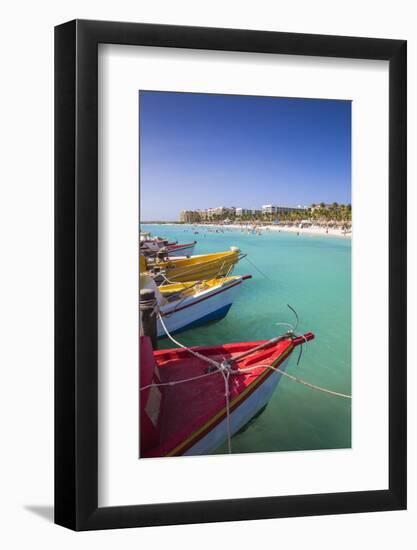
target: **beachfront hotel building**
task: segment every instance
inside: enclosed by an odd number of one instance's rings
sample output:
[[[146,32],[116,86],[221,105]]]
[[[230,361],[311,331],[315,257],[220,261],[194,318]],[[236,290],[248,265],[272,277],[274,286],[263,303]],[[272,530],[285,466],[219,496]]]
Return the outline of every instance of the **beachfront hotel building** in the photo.
[[[197,212],[200,219],[200,221],[208,221],[209,219],[209,209],[199,209],[195,212]]]
[[[200,221],[200,216],[198,211],[186,210],[184,210],[180,212],[180,222],[189,223],[194,223]]]
[[[256,218],[260,217],[264,215],[269,217],[298,211],[303,209],[300,207],[297,208],[293,207],[271,205],[263,205],[261,209],[246,209],[246,208],[230,206],[231,207],[221,206],[212,208],[193,210],[184,210],[180,212],[179,218],[182,223],[195,223],[238,218],[245,216],[252,216]]]
[[[221,216],[219,217],[226,216],[235,215],[236,208],[232,206],[230,207],[221,206],[215,208],[209,209],[214,216]]]
[[[253,213],[253,211],[251,209],[241,208],[237,208],[236,207],[235,212],[236,217],[240,217],[250,215],[254,214]]]
[[[184,210],[180,212],[180,221],[186,223],[193,223],[201,221],[208,221],[218,219],[222,219],[228,217],[234,217],[236,214],[236,207],[230,207],[220,206],[215,208],[199,209],[194,211],[190,210]]]
[[[283,214],[287,214],[291,212],[296,212],[302,209],[299,207],[294,207],[278,206],[270,204],[268,205],[263,205],[262,208],[262,214],[269,215]]]

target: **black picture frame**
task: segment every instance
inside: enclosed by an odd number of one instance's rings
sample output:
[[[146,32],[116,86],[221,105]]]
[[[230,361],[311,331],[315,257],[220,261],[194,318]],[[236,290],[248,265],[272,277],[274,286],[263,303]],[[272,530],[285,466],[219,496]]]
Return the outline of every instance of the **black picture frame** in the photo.
[[[302,516],[406,509],[406,41],[213,28],[205,28],[97,21],[74,20],[55,27],[55,523],[76,530],[85,530]],[[98,44],[117,44],[346,58],[385,60],[389,61],[389,341],[396,344],[389,346],[389,488],[385,490],[238,499],[110,507],[98,507],[98,352],[97,348],[98,318]]]

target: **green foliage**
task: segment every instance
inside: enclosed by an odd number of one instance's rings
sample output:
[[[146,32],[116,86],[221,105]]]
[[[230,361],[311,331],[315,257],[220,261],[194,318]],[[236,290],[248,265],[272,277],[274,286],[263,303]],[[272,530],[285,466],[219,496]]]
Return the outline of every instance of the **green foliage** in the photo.
[[[290,211],[285,213],[271,214],[262,213],[250,214],[245,214],[241,216],[237,216],[231,213],[219,214],[212,214],[211,218],[197,223],[219,223],[228,220],[231,222],[254,223],[266,224],[278,221],[282,223],[290,222],[294,223],[298,223],[304,220],[317,224],[338,223],[350,223],[352,219],[352,209],[351,204],[339,204],[335,201],[330,205],[323,202],[316,204],[312,204],[310,208],[299,209]]]

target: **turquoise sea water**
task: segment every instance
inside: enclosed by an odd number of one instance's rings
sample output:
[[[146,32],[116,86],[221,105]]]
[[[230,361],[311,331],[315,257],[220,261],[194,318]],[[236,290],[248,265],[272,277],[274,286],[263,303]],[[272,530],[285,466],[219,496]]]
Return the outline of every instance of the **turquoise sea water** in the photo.
[[[177,338],[185,345],[213,345],[221,343],[268,339],[280,334],[286,329],[275,325],[279,322],[294,323],[294,316],[286,304],[290,304],[297,312],[300,320],[297,332],[313,331],[317,338],[304,347],[300,365],[296,365],[298,353],[291,355],[287,371],[314,384],[347,394],[351,394],[351,240],[338,237],[298,235],[292,233],[264,232],[261,236],[243,233],[239,230],[226,230],[222,233],[209,232],[209,228],[174,225],[142,225],[141,230],[183,243],[197,240],[195,254],[202,254],[227,250],[231,246],[238,246],[265,276],[261,275],[245,258],[237,264],[233,274],[251,274],[253,278],[245,282],[226,319],[178,334]],[[265,411],[242,433],[233,438],[233,453],[347,448],[351,446],[351,400],[330,396],[310,389],[283,377]],[[171,342],[164,340],[159,343],[161,348],[173,347]],[[224,454],[228,450],[224,446],[216,452]]]

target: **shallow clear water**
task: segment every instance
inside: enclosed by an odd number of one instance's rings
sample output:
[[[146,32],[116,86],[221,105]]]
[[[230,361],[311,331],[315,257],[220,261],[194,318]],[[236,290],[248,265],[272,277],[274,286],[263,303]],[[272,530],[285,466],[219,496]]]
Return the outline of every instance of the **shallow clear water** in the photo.
[[[205,227],[166,225],[142,225],[141,230],[183,243],[198,240],[194,253],[201,254],[226,250],[231,246],[239,247],[254,265],[245,259],[239,262],[233,273],[254,275],[252,279],[245,281],[226,319],[178,334],[177,338],[185,345],[213,345],[221,343],[267,339],[282,333],[286,329],[275,325],[279,322],[294,323],[294,314],[286,307],[289,303],[297,312],[300,320],[297,332],[313,331],[317,338],[305,346],[300,364],[296,365],[298,353],[291,357],[286,371],[314,384],[347,394],[351,394],[351,240],[338,237],[298,235],[292,233],[264,232],[261,236],[244,233],[234,229],[216,233]],[[233,453],[339,448],[351,447],[351,402],[346,399],[334,397],[310,389],[283,377],[265,411],[242,433],[233,438]],[[159,342],[161,348],[173,347],[169,341],[165,340]],[[224,446],[216,452],[223,453],[228,451]]]

